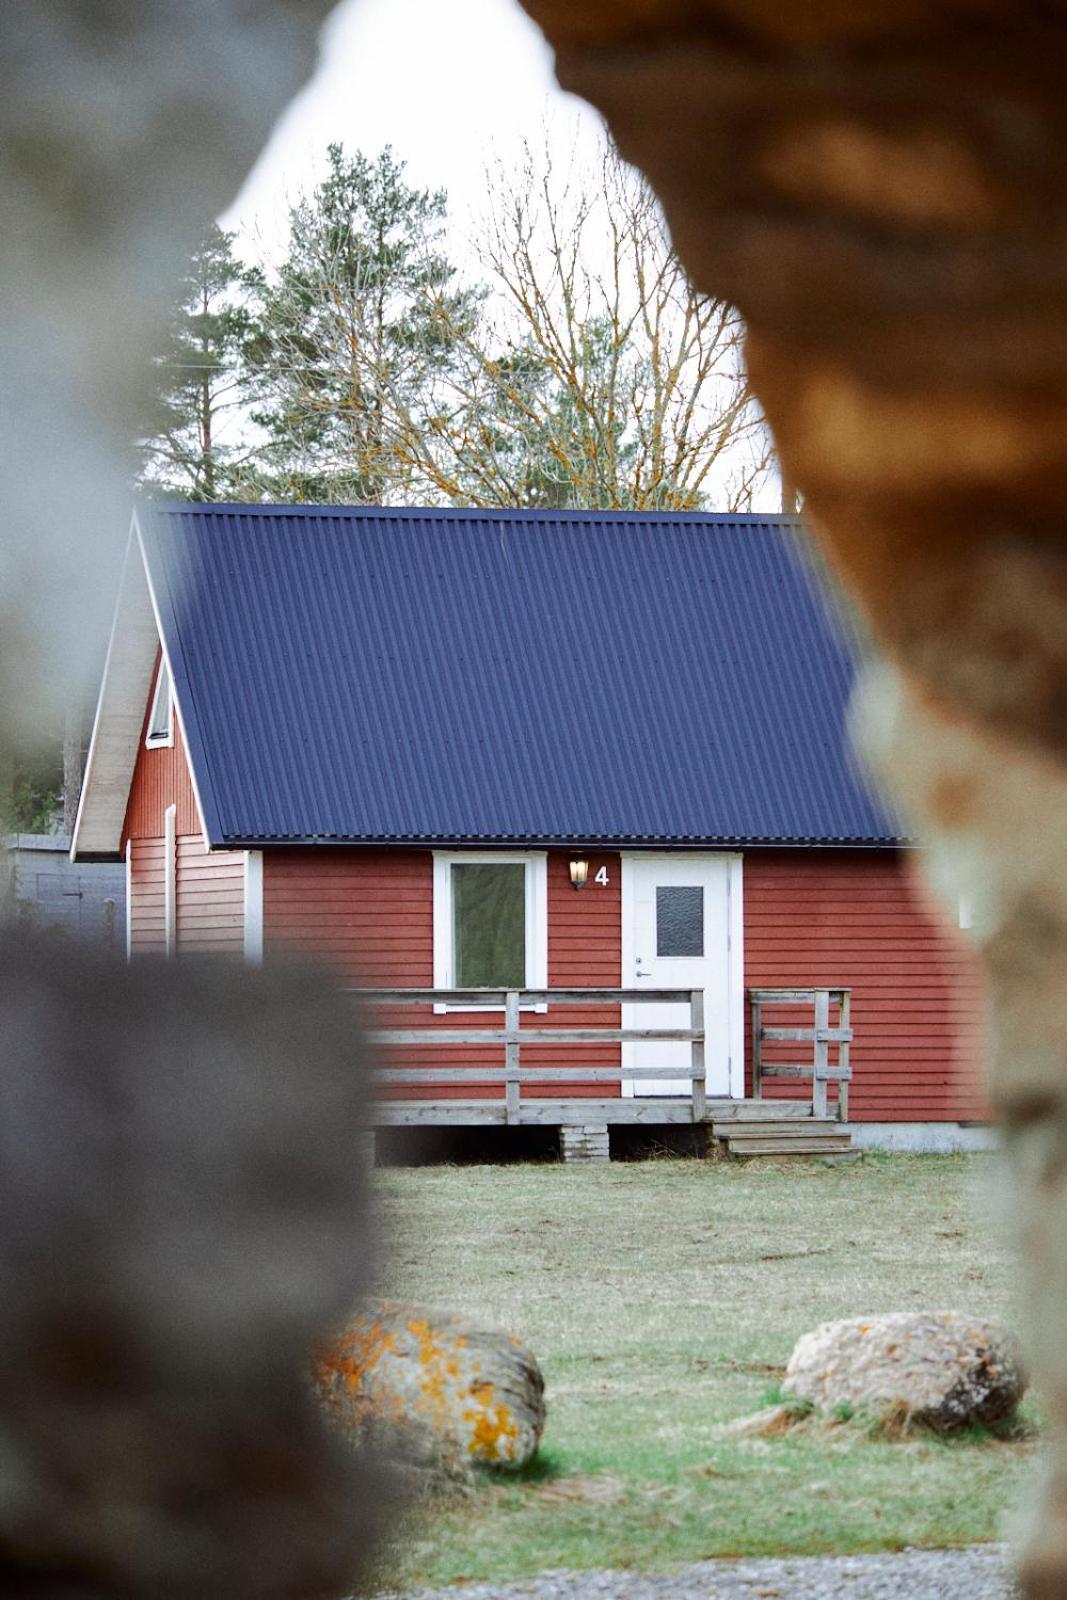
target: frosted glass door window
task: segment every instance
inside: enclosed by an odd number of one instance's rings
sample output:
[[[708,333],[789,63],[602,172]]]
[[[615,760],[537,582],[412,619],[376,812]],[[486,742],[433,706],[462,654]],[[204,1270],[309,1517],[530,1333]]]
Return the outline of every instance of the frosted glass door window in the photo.
[[[704,892],[702,886],[669,886],[661,885],[656,887],[656,955],[662,957],[701,957],[704,953]]]

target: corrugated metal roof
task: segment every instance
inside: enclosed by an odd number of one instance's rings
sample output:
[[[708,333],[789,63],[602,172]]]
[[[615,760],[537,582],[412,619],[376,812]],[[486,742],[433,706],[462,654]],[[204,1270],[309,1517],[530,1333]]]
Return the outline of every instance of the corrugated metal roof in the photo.
[[[147,554],[211,842],[450,841],[765,843],[886,843],[901,831],[866,787],[846,750],[845,714],[858,654],[851,633],[818,590],[792,521],[774,517],[580,512],[550,513],[157,504],[142,519]]]

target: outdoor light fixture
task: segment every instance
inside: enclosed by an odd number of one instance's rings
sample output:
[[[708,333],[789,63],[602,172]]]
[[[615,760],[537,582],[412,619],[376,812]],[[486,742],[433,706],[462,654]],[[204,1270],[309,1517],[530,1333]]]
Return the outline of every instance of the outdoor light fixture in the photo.
[[[577,890],[584,888],[587,882],[589,866],[588,860],[582,859],[574,859],[569,862],[569,871],[571,884]]]

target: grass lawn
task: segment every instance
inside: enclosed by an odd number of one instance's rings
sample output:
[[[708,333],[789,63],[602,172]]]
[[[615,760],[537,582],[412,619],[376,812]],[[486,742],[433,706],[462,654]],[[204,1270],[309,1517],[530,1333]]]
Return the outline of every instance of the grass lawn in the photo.
[[[798,1334],[827,1319],[896,1309],[952,1307],[1011,1320],[1011,1274],[1005,1240],[997,1228],[994,1158],[893,1156],[839,1166],[718,1163],[668,1159],[598,1166],[518,1165],[381,1171],[378,1189],[392,1243],[382,1292],[458,1310],[521,1335],[540,1358],[547,1382],[548,1418],[539,1467],[523,1479],[481,1479],[472,1495],[419,1512],[400,1530],[384,1563],[390,1582],[521,1576],[553,1567],[656,1567],[714,1556],[838,1552],[962,1544],[994,1538],[1032,1465],[1033,1445],[979,1440],[887,1443],[844,1426],[828,1438],[722,1439],[717,1426],[756,1410],[772,1390]]]

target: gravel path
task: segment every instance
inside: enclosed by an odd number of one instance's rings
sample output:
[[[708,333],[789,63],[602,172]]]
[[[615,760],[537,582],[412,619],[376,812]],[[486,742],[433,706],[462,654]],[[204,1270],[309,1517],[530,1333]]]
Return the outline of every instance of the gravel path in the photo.
[[[614,1571],[579,1573],[555,1572],[508,1584],[483,1583],[407,1592],[390,1600],[448,1600],[780,1600],[950,1600],[1009,1600],[1017,1593],[1008,1575],[1008,1553],[1003,1546],[987,1546],[955,1551],[916,1551],[849,1557],[767,1559],[738,1561],[715,1560],[681,1568],[669,1574],[643,1574]]]

